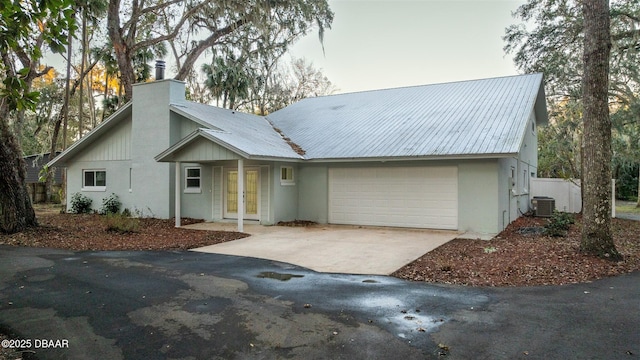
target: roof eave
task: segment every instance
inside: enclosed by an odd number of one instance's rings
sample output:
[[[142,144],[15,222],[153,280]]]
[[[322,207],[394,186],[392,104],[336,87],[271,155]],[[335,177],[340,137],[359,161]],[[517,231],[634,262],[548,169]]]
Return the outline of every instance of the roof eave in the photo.
[[[176,160],[174,157],[175,153],[179,151],[200,137],[204,138],[228,150],[233,152],[243,158],[253,160],[276,161],[300,161],[304,159],[300,158],[279,157],[250,154],[238,148],[231,145],[208,133],[203,129],[198,129],[193,132],[166,150],[154,157],[157,162],[175,162]]]
[[[493,159],[517,157],[518,153],[492,153],[490,154],[458,154],[436,155],[406,156],[374,157],[356,157],[334,158],[311,158],[306,160],[305,162],[315,162],[319,163],[326,162],[385,162],[408,161],[432,161],[455,160],[470,160]]]
[[[537,96],[535,102],[534,108],[536,119],[536,126],[543,126],[549,123],[547,107],[546,106],[546,96],[544,88],[544,83],[542,78],[541,82]]]

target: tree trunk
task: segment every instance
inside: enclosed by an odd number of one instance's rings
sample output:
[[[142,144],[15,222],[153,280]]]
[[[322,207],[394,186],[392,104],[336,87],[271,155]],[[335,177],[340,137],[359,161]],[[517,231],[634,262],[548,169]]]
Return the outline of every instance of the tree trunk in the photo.
[[[127,40],[129,39],[135,39],[135,31],[131,29],[131,32],[126,39],[120,26],[120,0],[113,0],[109,2],[108,11],[107,25],[109,37],[112,41],[116,58],[121,76],[120,83],[124,91],[125,102],[132,100],[132,86],[135,81],[135,74],[132,63],[131,47]]]
[[[28,193],[26,185],[26,170],[25,163],[18,145],[5,120],[9,112],[5,104],[0,107],[0,232],[5,233],[13,233],[22,231],[29,227],[37,226],[37,220]]]
[[[86,30],[87,26],[86,17],[86,8],[82,7],[82,19],[81,60],[80,74],[79,103],[78,122],[79,120],[78,130],[79,134],[79,138],[83,138],[84,116],[84,79],[83,75],[85,70],[86,58],[87,45],[86,42],[87,31]]]
[[[639,165],[638,187],[637,198],[638,198],[636,206],[636,208],[640,208],[640,167]]]
[[[71,71],[71,67],[72,43],[72,32],[70,32],[68,37],[67,60],[66,76],[65,91],[65,97],[63,107],[64,111],[63,116],[64,116],[63,125],[63,150],[66,149],[67,143],[68,117],[69,113],[70,91],[70,86],[71,78],[70,80]]]
[[[105,110],[106,106],[105,105],[109,95],[108,91],[109,81],[109,74],[105,66],[105,81],[104,98],[103,102],[104,102],[102,110],[101,121],[102,122],[104,121],[105,117]]]
[[[585,35],[583,61],[584,66],[583,85],[584,122],[583,171],[583,184],[584,202],[581,247],[582,252],[613,260],[620,260],[621,256],[616,249],[612,239],[611,224],[611,126],[608,104],[608,92],[609,60],[611,45],[608,0],[584,0],[583,5],[584,25]]]

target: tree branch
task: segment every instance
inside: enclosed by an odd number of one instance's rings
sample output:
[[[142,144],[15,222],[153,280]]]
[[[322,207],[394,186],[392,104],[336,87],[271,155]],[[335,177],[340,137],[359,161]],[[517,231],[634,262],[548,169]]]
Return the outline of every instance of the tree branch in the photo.
[[[192,15],[196,13],[206,5],[208,4],[208,2],[204,2],[192,8],[184,14],[180,20],[171,32],[165,35],[159,36],[155,38],[144,40],[135,44],[131,45],[131,52],[134,53],[140,49],[150,47],[163,41],[169,40],[175,37],[179,32],[186,21],[190,19]]]
[[[612,34],[611,39],[615,41],[621,40],[624,39],[633,38],[637,36],[640,36],[640,29],[636,29],[634,30],[630,30],[615,34]]]
[[[639,22],[640,22],[640,17],[633,15],[630,13],[624,12],[616,9],[611,11],[611,17],[615,17],[622,16],[626,17],[634,21]]]
[[[238,28],[241,27],[249,22],[248,15],[230,24],[220,30],[215,32],[205,39],[201,41],[190,51],[181,68],[179,69],[175,79],[180,80],[184,80],[200,55],[208,48],[216,44],[219,39],[229,34]]]
[[[172,0],[167,2],[146,8],[138,11],[134,14],[132,14],[132,16],[130,20],[124,23],[123,28],[126,28],[130,26],[134,21],[137,22],[140,16],[142,16],[155,11],[158,10],[166,8],[177,3],[179,3],[183,1],[184,0]]]

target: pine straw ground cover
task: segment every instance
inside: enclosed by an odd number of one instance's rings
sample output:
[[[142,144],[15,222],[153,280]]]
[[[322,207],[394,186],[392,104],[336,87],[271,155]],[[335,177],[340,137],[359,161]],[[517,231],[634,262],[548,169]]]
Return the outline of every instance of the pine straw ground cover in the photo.
[[[37,215],[40,226],[21,233],[6,235],[0,234],[0,244],[31,247],[44,247],[75,250],[185,250],[243,238],[250,235],[236,232],[192,230],[174,227],[174,220],[165,220],[149,218],[132,219],[122,218],[110,218],[106,216],[94,214],[62,214],[54,212],[39,210]],[[134,222],[134,229],[130,232],[123,232],[111,229],[116,225],[127,228],[129,220]],[[181,223],[185,225],[201,221],[190,219],[183,219]]]
[[[546,220],[542,218],[522,217],[511,224],[505,230],[492,240],[478,240],[456,239],[436,249],[397,271],[392,275],[407,280],[476,286],[516,286],[557,285],[586,282],[601,278],[640,270],[640,221],[613,219],[613,237],[618,250],[625,258],[620,262],[614,262],[585,255],[579,252],[581,216],[577,216],[566,237],[553,237],[531,231],[524,231],[546,226]]]

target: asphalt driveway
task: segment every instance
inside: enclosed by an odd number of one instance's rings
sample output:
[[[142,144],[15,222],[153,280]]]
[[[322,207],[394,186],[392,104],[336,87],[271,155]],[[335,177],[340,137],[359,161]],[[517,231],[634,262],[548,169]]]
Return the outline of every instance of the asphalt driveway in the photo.
[[[245,238],[192,250],[200,252],[241,256],[273,260],[293,264],[320,272],[357,274],[388,275],[432,250],[457,237],[458,232],[417,229],[410,229],[332,225],[320,225],[305,227],[245,225],[245,231],[253,236]],[[237,224],[227,223],[198,223],[184,228],[207,230],[235,230]]]
[[[473,288],[415,283],[384,276],[322,274],[289,264],[259,259],[191,252],[80,252],[0,246],[0,329],[9,333],[13,344],[31,339],[22,356],[33,355],[40,359],[371,359],[635,359],[640,353],[640,272],[580,285],[521,288]]]

